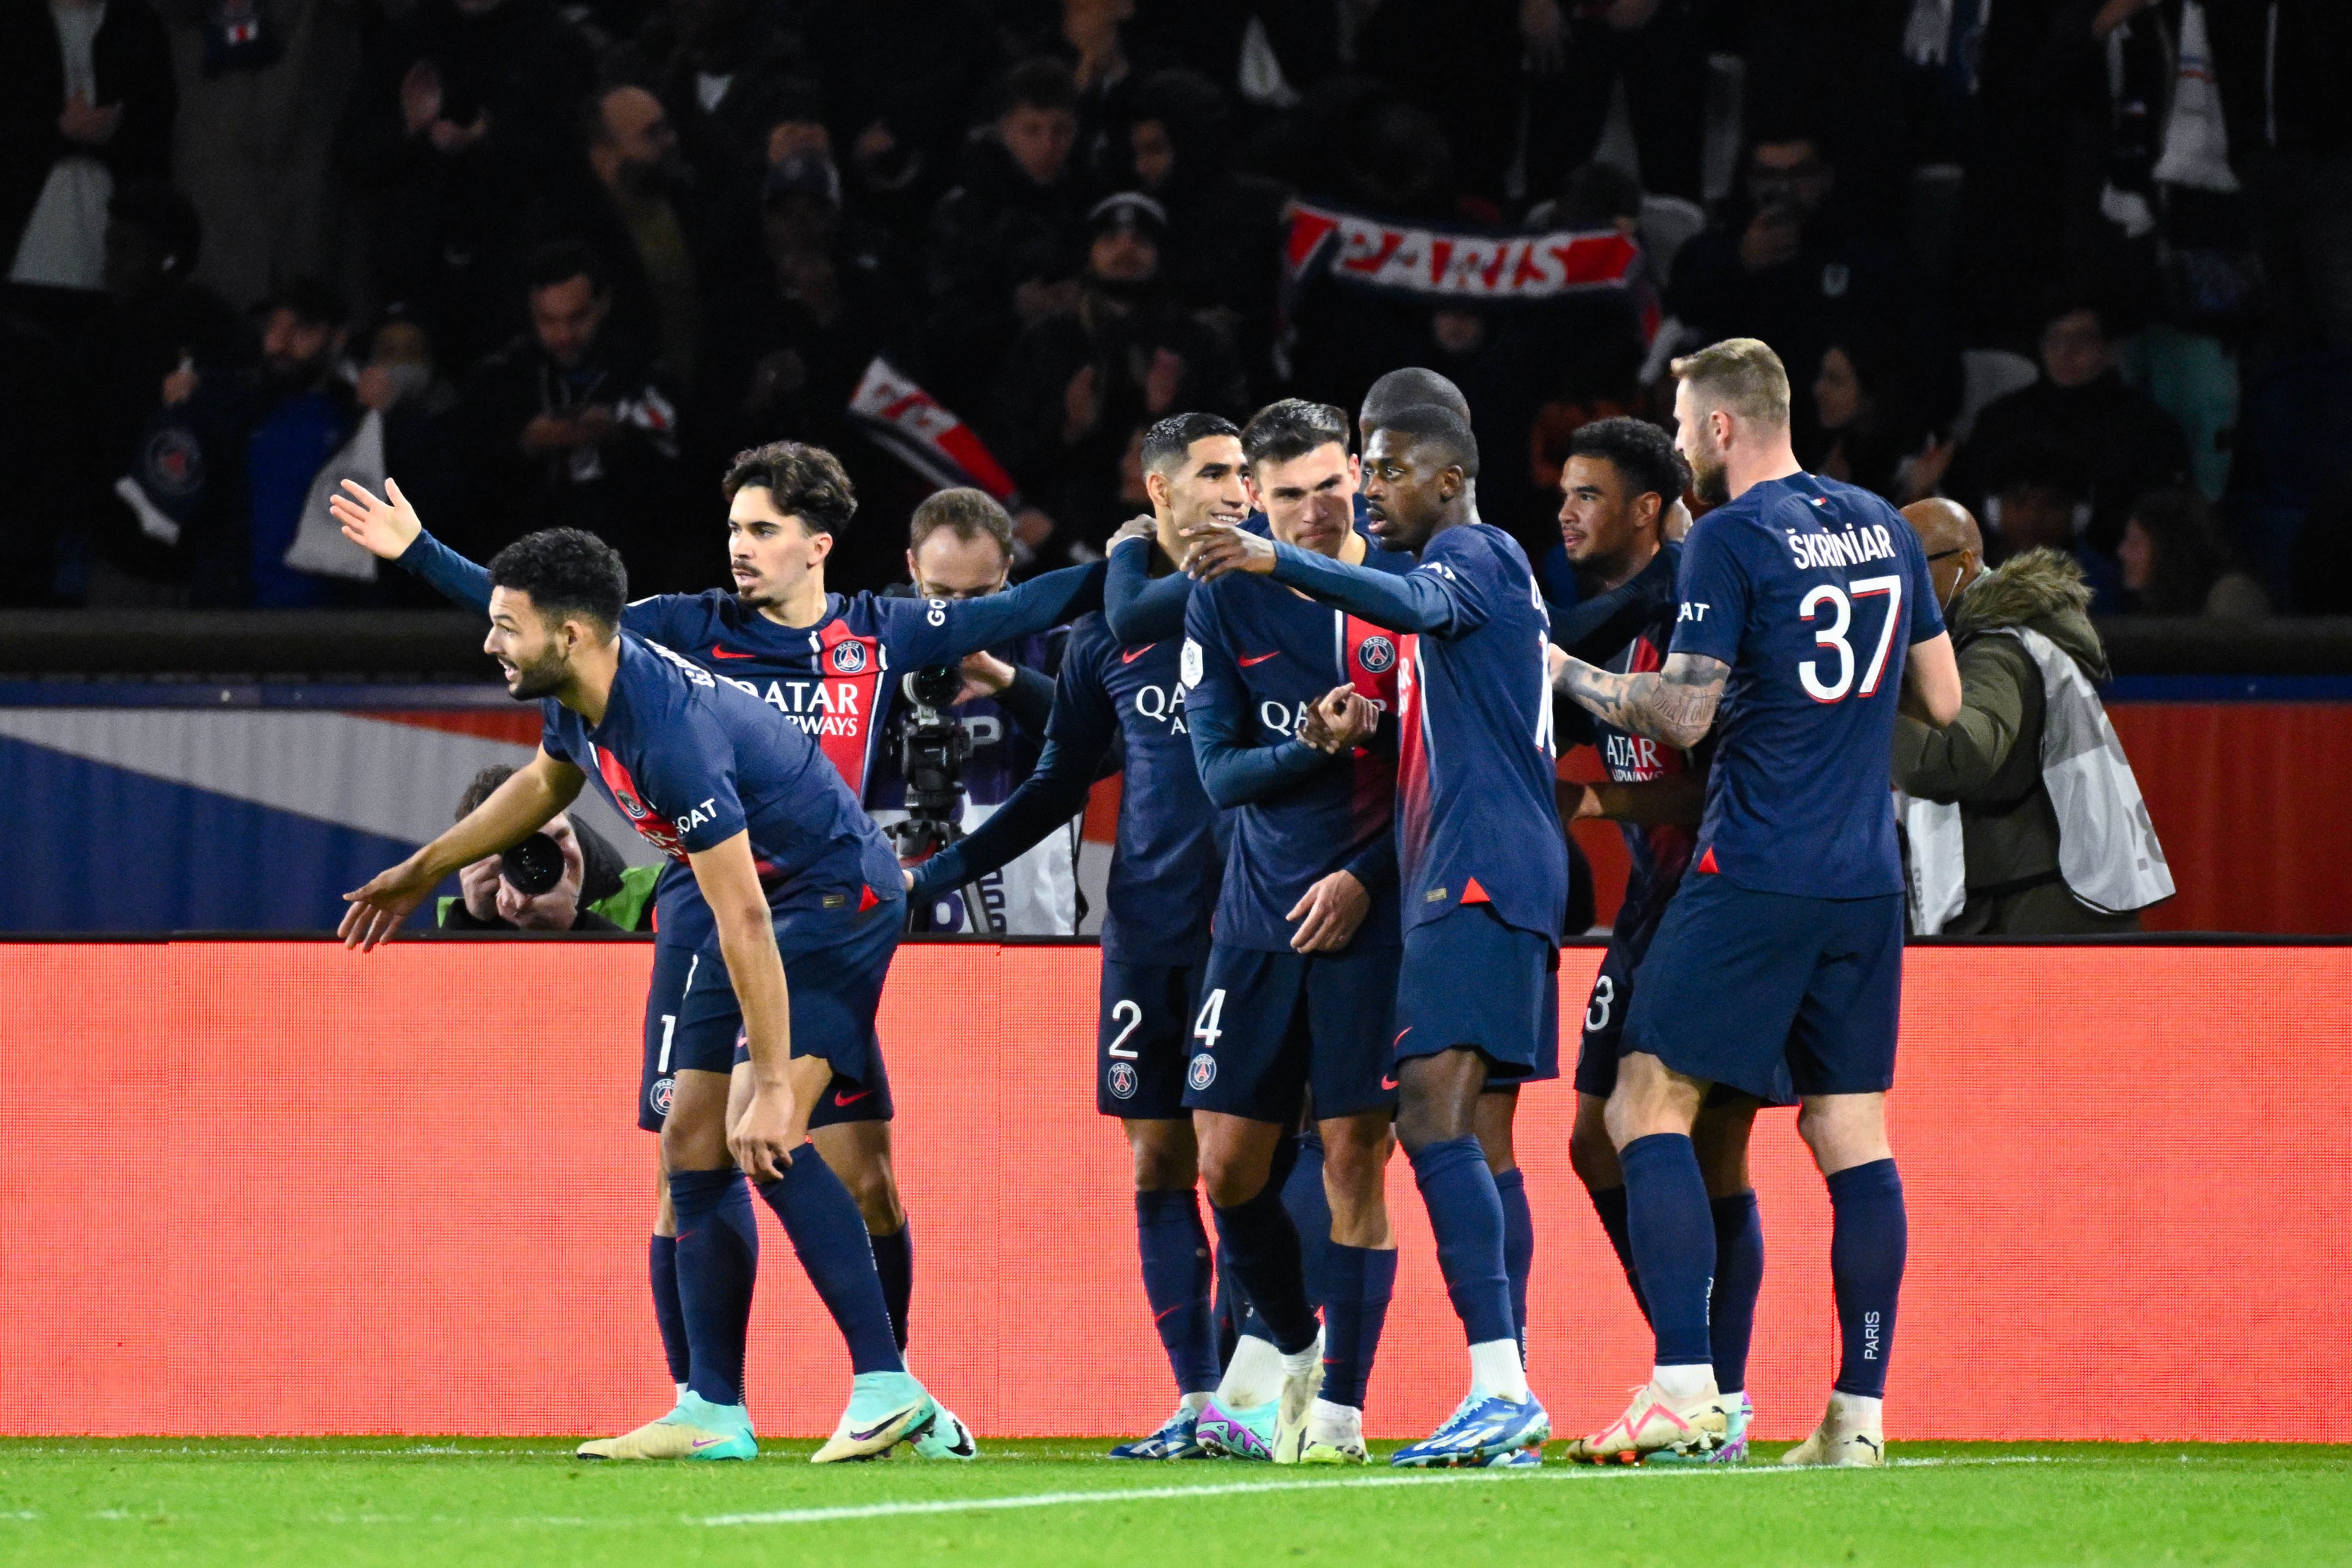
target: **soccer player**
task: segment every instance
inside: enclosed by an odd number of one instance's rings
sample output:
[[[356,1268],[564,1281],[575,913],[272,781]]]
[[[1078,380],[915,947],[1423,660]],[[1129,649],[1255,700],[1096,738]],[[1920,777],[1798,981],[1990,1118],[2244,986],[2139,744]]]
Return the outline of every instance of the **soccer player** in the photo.
[[[1760,341],[1732,338],[1675,361],[1677,440],[1700,499],[1717,502],[1684,542],[1675,637],[1662,668],[1621,674],[1567,658],[1558,688],[1614,728],[1685,751],[1717,731],[1696,860],[1670,901],[1641,969],[1605,1121],[1624,1176],[1631,1247],[1657,1344],[1654,1375],[1617,1421],[1570,1447],[1573,1458],[1630,1462],[1660,1448],[1706,1449],[1725,1434],[1708,1327],[1709,1278],[1718,1272],[1715,1227],[1692,1130],[1711,1084],[1769,1099],[1789,1085],[1800,1100],[1799,1128],[1826,1180],[1833,1209],[1832,1267],[1842,1339],[1841,1366],[1822,1424],[1783,1463],[1874,1465],[1883,1461],[1882,1398],[1907,1239],[1903,1197],[1884,1121],[1895,1048],[1903,936],[1902,888],[1890,784],[1890,742],[1899,700],[1941,727],[1959,711],[1958,670],[1917,538],[1886,502],[1864,490],[1802,472],[1790,447],[1788,380],[1779,358]]]
[[[544,720],[540,754],[449,831],[352,894],[341,932],[348,947],[373,949],[454,868],[516,844],[572,802],[588,778],[672,864],[658,899],[666,921],[695,917],[716,932],[681,1006],[744,1034],[750,1061],[740,1072],[680,1069],[666,1134],[671,1202],[678,1219],[677,1277],[691,1358],[690,1386],[668,1415],[610,1444],[609,1458],[749,1458],[757,1453],[741,1381],[758,1243],[743,1173],[778,1215],[849,1349],[855,1381],[847,1411],[816,1462],[871,1457],[935,1428],[944,1413],[903,1367],[866,1230],[852,1196],[824,1161],[805,1155],[807,1127],[819,1099],[836,1084],[879,1088],[873,1019],[904,913],[895,856],[813,740],[761,701],[622,627],[626,574],[616,552],[584,531],[553,530],[524,536],[490,562],[489,651],[518,700],[540,700]]]
[[[625,607],[625,629],[671,648],[765,701],[808,732],[857,795],[867,792],[902,672],[946,662],[1048,626],[1087,605],[1099,589],[1099,565],[1045,574],[1012,591],[969,600],[830,595],[824,587],[824,562],[856,512],[856,496],[836,458],[820,447],[782,441],[740,453],[726,477],[729,559],[735,590],[649,596]],[[905,1348],[912,1280],[911,1233],[895,1181],[889,1128],[895,1110],[886,1072],[877,1067],[874,1083],[835,1085],[811,1111],[818,1151],[856,1197],[873,1241],[897,1339]],[[647,1131],[663,1130],[681,1069],[727,1072],[736,1043],[718,1021],[684,1009],[685,994],[711,936],[707,921],[690,913],[661,920],[646,1015],[637,1120]],[[490,595],[486,573],[435,539],[394,483],[383,500],[352,482],[330,504],[348,534],[367,549],[415,573],[459,605],[484,609]],[[664,1201],[649,1250],[653,1296],[674,1383],[690,1381],[689,1352],[677,1302],[675,1220]]]
[[[1555,810],[1550,700],[1544,668],[1549,620],[1525,554],[1506,532],[1480,522],[1470,493],[1479,458],[1470,427],[1448,409],[1424,405],[1388,413],[1367,444],[1363,485],[1380,542],[1417,554],[1418,567],[1400,576],[1345,563],[1207,520],[1186,531],[1188,568],[1200,582],[1251,571],[1400,634],[1397,814],[1403,930],[1391,1055],[1400,1093],[1397,1128],[1429,1212],[1447,1289],[1470,1343],[1471,1394],[1431,1437],[1399,1450],[1391,1462],[1410,1466],[1508,1463],[1549,1436],[1548,1417],[1528,1389],[1506,1269],[1502,1201],[1474,1128],[1477,1103],[1489,1078],[1522,1078],[1537,1065],[1544,1036],[1557,1034],[1557,940],[1566,899],[1566,853]],[[1335,725],[1332,739],[1344,746],[1357,738]]]
[[[1532,1068],[1518,1076],[1490,1076],[1476,1104],[1472,1124],[1495,1181],[1502,1208],[1505,1264],[1524,1366],[1527,1348],[1527,1310],[1535,1246],[1533,1217],[1523,1174],[1516,1163],[1514,1128],[1519,1095],[1524,1085],[1558,1079],[1559,1071],[1557,1029],[1539,1038],[1537,1060]],[[1444,409],[1467,426],[1472,416],[1466,399],[1451,379],[1423,367],[1403,367],[1383,374],[1368,390],[1358,415],[1360,431],[1367,450],[1374,432],[1394,414],[1409,407],[1427,405]],[[1596,602],[1577,605],[1579,621],[1600,621],[1611,616],[1611,606]],[[1563,639],[1560,616],[1548,606],[1556,642]],[[1475,510],[1475,479],[1467,481],[1466,504]],[[1527,1462],[1538,1462],[1539,1456],[1528,1456]]]
[[[1210,1291],[1210,1252],[1197,1202],[1198,1147],[1183,1099],[1190,1042],[1202,1024],[1202,976],[1224,858],[1217,813],[1203,791],[1193,756],[1179,637],[1122,647],[1098,613],[1079,618],[1066,647],[1044,752],[1034,773],[982,826],[910,872],[908,886],[916,898],[963,883],[1019,854],[1076,814],[1116,746],[1123,746],[1124,789],[1107,889],[1096,1080],[1098,1112],[1120,1119],[1132,1153],[1139,1248],[1146,1295],[1181,1397],[1175,1412],[1154,1434],[1112,1449],[1114,1458],[1171,1459],[1200,1456],[1196,1417],[1221,1379]],[[1147,431],[1141,453],[1162,573],[1173,571],[1180,530],[1200,521],[1239,522],[1249,511],[1239,430],[1217,415],[1185,414],[1161,420]]]
[[[1383,1193],[1395,1090],[1385,1079],[1399,942],[1393,820],[1395,759],[1356,749],[1332,756],[1306,739],[1352,705],[1394,709],[1398,642],[1392,633],[1255,578],[1202,584],[1190,596],[1182,664],[1193,754],[1208,797],[1228,815],[1230,841],[1185,1091],[1223,1249],[1254,1310],[1199,1426],[1212,1450],[1281,1463],[1365,1463],[1361,1398],[1393,1289],[1396,1258]],[[1341,410],[1292,398],[1261,410],[1241,434],[1252,498],[1265,513],[1273,539],[1337,560],[1401,573],[1412,558],[1376,548],[1352,524],[1359,469]],[[1327,1236],[1303,1237],[1273,1176],[1284,1135],[1297,1124],[1310,1087],[1328,1211]],[[1282,1356],[1311,1357],[1319,1340],[1314,1301],[1324,1306],[1320,1384],[1283,1376]]]
[[[1619,1045],[1639,970],[1670,897],[1690,863],[1705,797],[1708,744],[1686,752],[1627,731],[1571,708],[1566,724],[1581,726],[1609,774],[1608,783],[1559,785],[1562,820],[1594,817],[1620,823],[1632,864],[1623,900],[1587,1005],[1574,1082],[1579,1097],[1570,1157],[1640,1303],[1641,1294],[1626,1226],[1624,1182],[1602,1113],[1615,1082]],[[1613,417],[1586,425],[1573,434],[1562,471],[1559,523],[1568,555],[1585,591],[1579,606],[1616,597],[1626,607],[1592,634],[1596,663],[1618,674],[1657,669],[1670,644],[1678,611],[1675,584],[1682,547],[1660,537],[1667,510],[1685,487],[1684,468],[1666,432],[1642,420]],[[1745,1365],[1762,1271],[1762,1232],[1745,1157],[1758,1100],[1724,1084],[1711,1089],[1692,1131],[1707,1183],[1717,1253],[1708,1319],[1713,1365],[1727,1423],[1723,1443],[1697,1457],[1705,1463],[1736,1463],[1745,1459],[1750,1407],[1744,1394]],[[1653,1454],[1651,1462],[1675,1462],[1671,1449]]]

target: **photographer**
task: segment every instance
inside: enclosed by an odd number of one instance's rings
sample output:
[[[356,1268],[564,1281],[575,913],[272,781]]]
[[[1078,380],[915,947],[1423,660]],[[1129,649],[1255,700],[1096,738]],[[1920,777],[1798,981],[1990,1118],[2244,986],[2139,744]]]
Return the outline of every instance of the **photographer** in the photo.
[[[541,832],[501,856],[485,857],[457,872],[461,894],[439,900],[436,923],[445,931],[613,931],[639,930],[651,917],[653,889],[660,866],[626,866],[617,850],[588,826],[559,812]],[[511,767],[495,764],[478,773],[462,795],[455,816],[462,821],[516,771]]]
[[[2092,592],[2074,557],[2049,548],[2027,550],[1987,572],[1980,532],[1967,510],[1949,500],[1931,498],[1903,510],[1920,540],[1958,653],[1963,701],[1957,720],[1938,730],[1906,711],[1894,727],[1893,774],[1905,838],[1914,934],[2032,937],[2107,934],[2140,930],[2139,910],[2171,895],[2175,889],[2137,784],[2095,689],[2110,674],[2104,646],[2087,613]]]
[[[866,799],[870,814],[886,828],[909,820],[908,750],[949,763],[963,789],[948,820],[967,834],[994,812],[1035,766],[1051,706],[1063,633],[1055,631],[970,655],[954,669],[961,683],[944,705],[928,710],[940,723],[925,733],[912,733],[923,712],[905,685],[919,672],[906,672],[891,690],[891,714]],[[912,513],[907,558],[911,584],[889,591],[893,595],[961,601],[1003,592],[1013,559],[1011,520],[1003,508],[981,490],[955,488],[929,496]],[[1067,839],[1051,838],[978,882],[983,910],[967,910],[961,890],[941,895],[930,911],[929,930],[1027,935],[1067,935],[1076,931],[1076,826]],[[934,677],[943,693],[949,689],[943,668]]]

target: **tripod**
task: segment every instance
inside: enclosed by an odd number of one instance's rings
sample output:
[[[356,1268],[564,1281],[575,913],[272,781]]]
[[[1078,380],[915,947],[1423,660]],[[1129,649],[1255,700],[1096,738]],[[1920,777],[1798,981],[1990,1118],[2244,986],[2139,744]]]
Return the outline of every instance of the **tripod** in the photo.
[[[929,801],[918,805],[910,793],[908,818],[887,828],[901,859],[927,858],[961,841],[967,836],[953,816],[931,808]],[[975,878],[956,889],[981,934],[1002,936],[1005,932],[1003,915],[987,908],[979,880]],[[932,900],[918,902],[910,898],[906,918],[906,931],[910,934],[931,932]]]

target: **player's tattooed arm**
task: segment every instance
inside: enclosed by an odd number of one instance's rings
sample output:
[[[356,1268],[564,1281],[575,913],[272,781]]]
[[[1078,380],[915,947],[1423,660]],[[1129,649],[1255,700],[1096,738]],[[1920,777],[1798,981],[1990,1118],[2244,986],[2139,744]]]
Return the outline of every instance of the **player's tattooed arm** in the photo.
[[[1696,654],[1673,653],[1660,670],[1618,675],[1567,655],[1556,658],[1553,688],[1612,726],[1685,750],[1696,745],[1712,725],[1729,671],[1725,661]]]

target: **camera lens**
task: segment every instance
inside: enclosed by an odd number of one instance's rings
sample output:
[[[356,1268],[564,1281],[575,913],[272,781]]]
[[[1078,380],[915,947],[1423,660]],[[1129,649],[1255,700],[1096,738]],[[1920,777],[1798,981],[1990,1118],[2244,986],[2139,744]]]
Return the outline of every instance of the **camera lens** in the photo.
[[[938,709],[951,706],[962,689],[963,679],[961,668],[950,664],[923,668],[909,674],[905,680],[905,689],[909,700],[919,705]]]
[[[560,846],[546,833],[535,833],[500,856],[500,877],[520,893],[535,897],[552,889],[564,875],[565,860]]]

